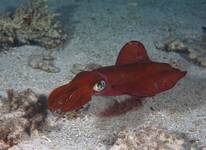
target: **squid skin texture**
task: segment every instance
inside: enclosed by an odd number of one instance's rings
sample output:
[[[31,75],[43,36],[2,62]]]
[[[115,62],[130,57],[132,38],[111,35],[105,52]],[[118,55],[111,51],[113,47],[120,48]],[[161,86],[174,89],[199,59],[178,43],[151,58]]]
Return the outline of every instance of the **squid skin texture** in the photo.
[[[185,76],[186,72],[173,67],[166,63],[155,62],[150,60],[148,55],[144,46],[141,42],[137,41],[130,41],[123,46],[119,54],[115,65],[98,68],[91,71],[85,71],[78,73],[72,81],[68,83],[53,90],[49,96],[48,101],[48,108],[52,111],[59,110],[63,112],[68,112],[80,108],[91,100],[92,95],[101,96],[112,96],[129,95],[138,99],[146,97],[154,96],[159,93],[167,90],[173,87],[177,82],[179,80]],[[104,81],[106,86],[102,91],[94,91],[94,85],[101,81]]]

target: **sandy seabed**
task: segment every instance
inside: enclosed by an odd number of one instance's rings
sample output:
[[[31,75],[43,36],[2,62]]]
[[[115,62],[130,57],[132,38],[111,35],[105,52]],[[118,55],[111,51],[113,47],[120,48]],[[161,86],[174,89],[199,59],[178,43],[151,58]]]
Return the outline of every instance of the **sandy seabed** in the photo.
[[[168,34],[167,29],[172,28],[175,32],[184,36],[191,36],[197,34],[201,34],[201,26],[206,24],[206,3],[202,0],[197,1],[193,0],[171,1],[163,0],[159,3],[153,0],[143,1],[130,0],[126,1],[122,0],[114,1],[109,0],[99,1],[92,0],[84,1],[80,0],[72,1],[61,0],[59,1],[51,0],[51,8],[59,11],[62,15],[61,19],[69,33],[69,39],[64,48],[54,52],[56,59],[56,66],[60,68],[62,72],[56,73],[47,73],[43,71],[33,69],[28,66],[28,57],[32,54],[41,54],[44,49],[36,46],[22,46],[0,54],[0,92],[1,96],[5,96],[5,90],[12,88],[16,90],[23,90],[27,88],[31,88],[38,93],[48,94],[55,87],[68,82],[71,78],[72,74],[70,70],[73,64],[82,64],[95,63],[103,65],[110,65],[114,64],[118,53],[123,44],[131,40],[138,40],[143,42],[152,60],[163,62],[170,62],[175,60],[180,68],[188,72],[185,78],[180,81],[174,88],[151,98],[147,98],[139,109],[117,117],[105,118],[100,117],[96,114],[112,100],[112,97],[93,97],[88,111],[90,115],[72,120],[59,121],[58,128],[49,131],[45,131],[35,138],[35,136],[11,148],[13,150],[50,150],[103,149],[109,149],[117,133],[123,129],[137,128],[143,126],[155,126],[165,128],[172,131],[182,132],[187,134],[191,138],[197,139],[206,144],[206,69],[200,67],[186,60],[176,53],[168,53],[156,50],[152,42],[160,40]],[[123,99],[120,97],[114,97],[113,99]],[[150,110],[151,106],[154,110]]]

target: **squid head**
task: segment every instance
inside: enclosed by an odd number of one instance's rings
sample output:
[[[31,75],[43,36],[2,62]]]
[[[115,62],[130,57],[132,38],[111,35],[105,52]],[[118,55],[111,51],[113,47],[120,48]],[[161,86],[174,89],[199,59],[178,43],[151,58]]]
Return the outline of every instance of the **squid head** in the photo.
[[[91,100],[92,95],[96,93],[96,92],[100,92],[105,89],[106,83],[106,82],[103,76],[102,77],[99,73],[92,71],[85,71],[78,73],[73,80],[69,83],[61,86],[57,88],[52,91],[48,98],[48,107],[51,111],[55,111],[58,110],[61,112],[66,112],[74,110],[79,108]]]

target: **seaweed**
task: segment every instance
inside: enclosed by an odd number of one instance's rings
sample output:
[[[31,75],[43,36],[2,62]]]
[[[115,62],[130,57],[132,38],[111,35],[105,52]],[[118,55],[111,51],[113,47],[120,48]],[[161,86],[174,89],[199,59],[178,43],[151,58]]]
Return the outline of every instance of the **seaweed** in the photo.
[[[67,36],[63,29],[62,25],[60,23],[56,18],[59,14],[51,12],[48,7],[48,0],[29,0],[21,6],[14,11],[14,13],[10,12],[3,14],[1,14],[0,19],[0,47],[4,49],[8,49],[11,47],[23,45],[39,45],[48,49],[56,48],[59,47],[63,46]]]

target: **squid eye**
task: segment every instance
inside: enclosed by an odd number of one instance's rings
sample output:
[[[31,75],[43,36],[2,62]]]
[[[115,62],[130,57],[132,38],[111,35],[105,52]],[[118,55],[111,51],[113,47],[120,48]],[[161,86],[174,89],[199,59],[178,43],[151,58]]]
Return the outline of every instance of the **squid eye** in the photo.
[[[106,85],[106,82],[103,80],[102,80],[98,82],[94,85],[93,90],[99,92],[105,89]]]

